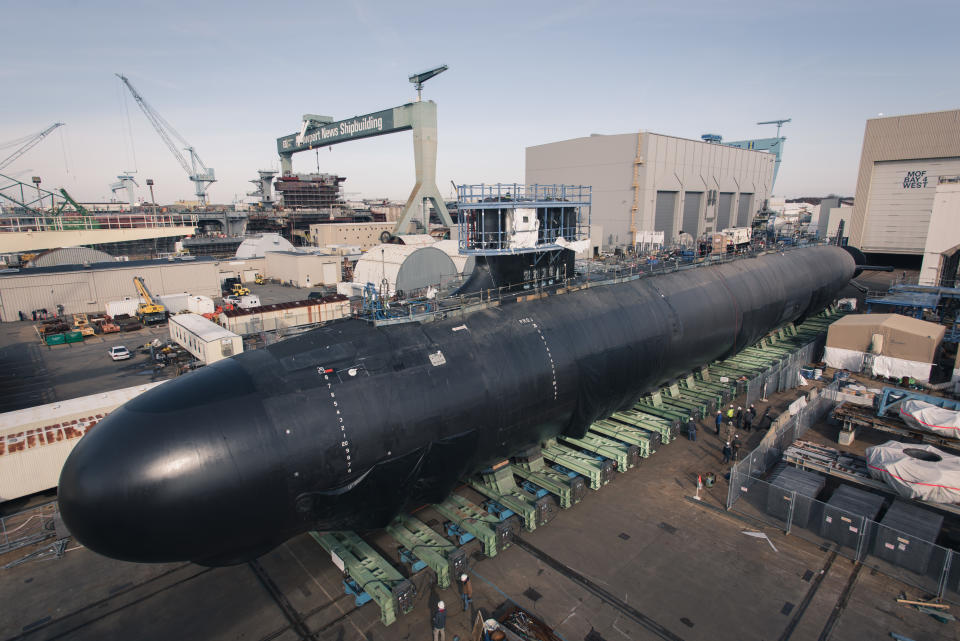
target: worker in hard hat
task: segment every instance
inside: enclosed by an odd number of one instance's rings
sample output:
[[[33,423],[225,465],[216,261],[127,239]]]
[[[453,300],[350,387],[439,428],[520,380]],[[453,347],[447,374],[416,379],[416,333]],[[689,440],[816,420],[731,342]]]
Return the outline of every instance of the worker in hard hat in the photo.
[[[442,601],[438,601],[436,610],[432,618],[433,641],[445,641],[445,628],[446,616],[445,603]]]
[[[467,611],[472,600],[472,585],[469,577],[466,573],[460,575],[460,593],[463,604],[463,610]]]

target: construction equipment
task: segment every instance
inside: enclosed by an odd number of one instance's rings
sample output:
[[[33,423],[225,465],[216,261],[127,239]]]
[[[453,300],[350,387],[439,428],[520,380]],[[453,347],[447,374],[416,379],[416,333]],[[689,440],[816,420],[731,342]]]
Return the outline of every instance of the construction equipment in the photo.
[[[0,145],[0,148],[4,147],[8,147],[19,144],[20,146],[9,155],[0,161],[0,170],[9,165],[35,146],[56,129],[65,124],[61,122],[57,122],[40,132]]]
[[[187,142],[166,120],[147,103],[126,77],[120,74],[116,74],[129,90],[140,107],[163,141],[188,175],[190,180],[195,183],[195,192],[201,204],[205,205],[207,201],[206,191],[211,183],[216,181],[214,170],[206,167],[195,151],[194,147]],[[172,139],[171,135],[181,143],[190,156],[189,164]]]
[[[149,325],[166,321],[166,309],[163,305],[156,303],[153,297],[150,293],[141,277],[137,276],[133,280],[138,293],[144,302],[140,303],[137,308],[137,316],[143,325]]]
[[[255,282],[257,285],[261,285],[265,283],[265,280],[263,275],[259,273],[255,273]]]
[[[73,314],[73,326],[75,330],[79,330],[84,337],[95,335],[95,328],[89,321],[87,315],[84,313]]]

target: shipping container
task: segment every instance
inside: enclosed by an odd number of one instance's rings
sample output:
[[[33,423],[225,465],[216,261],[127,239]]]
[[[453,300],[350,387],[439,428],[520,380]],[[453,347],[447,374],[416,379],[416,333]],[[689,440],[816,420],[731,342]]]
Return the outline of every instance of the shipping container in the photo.
[[[204,296],[190,296],[187,301],[189,313],[201,314],[213,313],[215,309],[213,301],[210,297]]]

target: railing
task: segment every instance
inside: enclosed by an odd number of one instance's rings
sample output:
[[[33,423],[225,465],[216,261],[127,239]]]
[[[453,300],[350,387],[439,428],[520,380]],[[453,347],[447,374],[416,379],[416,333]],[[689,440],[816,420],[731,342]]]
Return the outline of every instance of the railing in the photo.
[[[90,230],[102,230],[181,227],[196,227],[198,219],[197,214],[185,214],[177,213],[156,215],[141,213],[99,213],[88,216],[72,215],[55,215],[43,216],[25,215],[0,217],[0,232],[32,232]]]
[[[652,263],[635,260],[623,262],[614,265],[598,264],[593,261],[578,261],[577,274],[568,278],[541,279],[528,281],[513,286],[488,289],[466,295],[444,298],[441,294],[454,288],[460,281],[460,277],[430,286],[438,290],[437,297],[430,299],[412,297],[415,292],[406,292],[407,300],[393,303],[381,313],[359,313],[358,317],[373,322],[378,325],[411,322],[428,322],[450,318],[461,318],[478,310],[508,302],[515,302],[519,297],[555,295],[592,287],[609,285],[691,269],[724,264],[769,253],[778,253],[796,250],[825,243],[810,243],[804,245],[750,250],[735,254],[726,254],[708,257],[697,262],[687,262],[677,259],[666,260]]]

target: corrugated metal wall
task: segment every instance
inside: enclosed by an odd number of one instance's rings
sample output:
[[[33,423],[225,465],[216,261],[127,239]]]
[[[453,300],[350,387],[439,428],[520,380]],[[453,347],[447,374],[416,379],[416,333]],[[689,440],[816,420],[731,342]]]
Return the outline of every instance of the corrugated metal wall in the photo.
[[[960,157],[951,159],[876,162],[872,174],[867,212],[860,248],[867,252],[922,254],[925,246],[939,175],[960,175]]]
[[[960,157],[960,109],[930,113],[871,119],[866,123],[857,183],[854,209],[848,228],[850,244],[860,248],[863,244],[872,177],[876,163],[882,161],[949,158]]]
[[[699,216],[703,192],[693,192],[689,191],[685,193],[681,226],[682,231],[691,234],[696,240],[699,221]]]
[[[142,276],[150,292],[156,296],[185,292],[213,297],[220,295],[216,261],[206,261],[193,263],[165,263],[143,266],[120,266],[108,269],[31,274],[27,272],[0,276],[0,320],[6,322],[19,320],[18,311],[23,311],[29,318],[31,311],[44,308],[55,313],[58,304],[63,305],[65,313],[91,313],[105,310],[107,302],[137,295],[132,281],[135,276]]]

